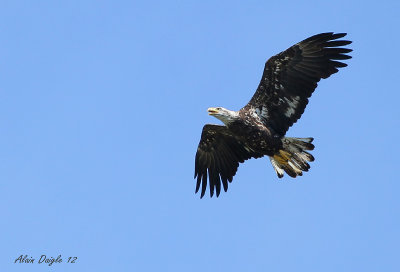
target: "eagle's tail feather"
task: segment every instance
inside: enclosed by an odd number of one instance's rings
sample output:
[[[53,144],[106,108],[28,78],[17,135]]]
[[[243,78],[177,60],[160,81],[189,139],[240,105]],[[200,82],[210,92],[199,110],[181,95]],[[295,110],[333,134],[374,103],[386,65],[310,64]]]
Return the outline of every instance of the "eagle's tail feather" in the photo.
[[[314,161],[314,157],[309,153],[305,150],[314,150],[314,145],[312,144],[313,138],[296,138],[286,137],[282,140],[283,144],[283,148],[274,155],[270,157],[271,163],[277,174],[279,178],[283,177],[284,171],[290,176],[294,178],[298,176],[302,176],[302,171],[306,172],[310,169],[310,165],[307,163]]]

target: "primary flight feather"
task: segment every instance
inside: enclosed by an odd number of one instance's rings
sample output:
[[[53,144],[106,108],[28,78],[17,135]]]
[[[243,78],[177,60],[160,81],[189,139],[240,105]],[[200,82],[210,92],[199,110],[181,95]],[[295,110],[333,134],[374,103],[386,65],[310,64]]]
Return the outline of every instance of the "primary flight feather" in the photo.
[[[208,184],[211,198],[216,193],[217,198],[221,191],[221,184],[225,192],[236,173],[239,164],[250,158],[260,158],[264,156],[269,156],[272,166],[280,179],[285,172],[292,177],[301,176],[303,171],[308,171],[310,167],[308,162],[314,161],[314,157],[306,151],[314,149],[313,138],[300,138],[284,137],[287,131],[301,116],[320,79],[328,77],[347,65],[340,61],[352,58],[346,54],[353,50],[341,47],[352,43],[347,40],[337,40],[344,37],[347,33],[335,33],[330,32],[315,35],[296,44],[284,51],[270,58],[266,63],[260,83],[255,93],[247,105],[238,111],[233,111],[220,107],[209,108],[208,113],[222,121],[225,125],[214,125],[208,124],[204,126],[195,157],[196,194],[201,189],[201,199],[204,195]]]

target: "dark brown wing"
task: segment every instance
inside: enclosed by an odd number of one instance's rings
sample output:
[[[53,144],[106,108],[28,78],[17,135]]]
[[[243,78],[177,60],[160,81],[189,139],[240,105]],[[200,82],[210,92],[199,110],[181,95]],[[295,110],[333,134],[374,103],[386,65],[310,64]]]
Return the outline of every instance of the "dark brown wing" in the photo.
[[[312,94],[321,78],[326,78],[339,71],[337,69],[348,65],[337,60],[351,59],[347,54],[353,50],[341,47],[350,44],[351,41],[337,39],[344,37],[347,33],[340,33],[336,34],[332,33],[324,33],[313,36],[298,43],[286,50],[272,57],[266,62],[262,78],[256,92],[250,101],[242,110],[248,110],[253,107],[266,125],[271,128],[278,134],[283,136],[286,132],[302,115],[308,102],[308,99]]]
[[[209,180],[210,188],[210,196],[212,197],[214,193],[216,189],[216,196],[219,196],[221,189],[221,181],[225,192],[228,190],[228,181],[231,182],[238,168],[239,164],[252,157],[262,157],[245,149],[245,144],[231,134],[227,126],[213,125],[208,124],[203,127],[203,129],[200,142],[197,149],[195,160],[195,179],[197,176],[196,193],[198,193],[201,184],[201,198],[204,196],[207,185],[207,179]]]

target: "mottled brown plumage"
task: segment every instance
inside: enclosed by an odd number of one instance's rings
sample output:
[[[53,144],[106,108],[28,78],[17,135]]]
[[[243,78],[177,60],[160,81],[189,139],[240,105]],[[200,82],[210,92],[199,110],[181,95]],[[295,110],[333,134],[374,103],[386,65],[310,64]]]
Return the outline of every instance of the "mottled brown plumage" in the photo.
[[[311,37],[270,58],[266,63],[260,83],[255,93],[247,105],[237,112],[227,110],[223,108],[210,108],[209,113],[222,121],[226,125],[205,125],[202,134],[195,158],[195,178],[197,178],[196,193],[201,188],[201,198],[205,193],[208,179],[210,187],[210,196],[212,197],[215,191],[218,198],[221,190],[221,182],[225,192],[236,173],[239,164],[248,159],[269,156],[278,177],[282,177],[284,172],[293,177],[301,175],[303,171],[308,171],[310,167],[308,163],[314,160],[313,156],[306,151],[315,148],[312,143],[313,138],[296,138],[284,137],[287,131],[301,116],[308,102],[320,79],[327,78],[337,70],[348,65],[339,61],[351,58],[347,53],[353,50],[341,47],[350,44],[352,41],[342,40],[336,40],[345,37],[346,33],[323,33]]]

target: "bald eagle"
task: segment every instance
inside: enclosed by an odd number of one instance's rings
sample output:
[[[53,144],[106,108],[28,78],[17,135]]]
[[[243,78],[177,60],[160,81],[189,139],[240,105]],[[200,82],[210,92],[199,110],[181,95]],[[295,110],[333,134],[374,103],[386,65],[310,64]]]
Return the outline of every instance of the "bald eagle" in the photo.
[[[347,40],[338,40],[347,34],[330,32],[314,35],[292,46],[286,50],[270,58],[266,63],[261,80],[255,93],[247,105],[238,111],[234,111],[219,107],[208,108],[208,113],[222,121],[225,125],[218,125],[206,124],[203,128],[201,137],[195,157],[195,164],[196,194],[201,189],[201,199],[204,195],[207,187],[207,179],[209,183],[210,197],[214,195],[215,190],[217,198],[221,191],[221,182],[225,193],[237,170],[239,165],[249,158],[260,158],[264,156],[269,156],[270,161],[278,177],[281,178],[285,171],[289,176],[294,178],[301,175],[310,169],[309,162],[314,161],[314,157],[306,151],[314,150],[313,138],[299,138],[285,137],[287,130],[301,117],[310,98],[320,80],[338,72],[338,68],[347,67],[345,63],[338,61],[352,58],[347,54],[353,50],[341,47],[352,43]]]

